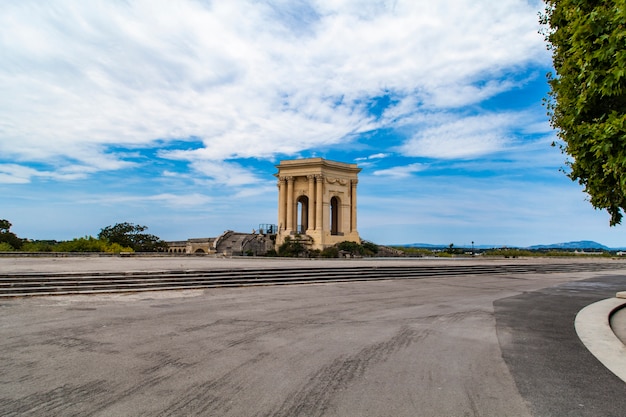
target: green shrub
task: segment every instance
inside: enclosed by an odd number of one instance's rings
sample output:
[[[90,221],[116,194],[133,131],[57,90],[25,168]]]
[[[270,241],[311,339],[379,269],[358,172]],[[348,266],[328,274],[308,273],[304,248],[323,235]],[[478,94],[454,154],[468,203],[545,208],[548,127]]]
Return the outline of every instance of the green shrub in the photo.
[[[2,231],[1,233],[0,231],[0,243],[6,243],[15,249],[20,249],[23,243],[23,240],[15,235],[14,233],[7,231],[6,232]]]
[[[86,237],[76,238],[70,241],[65,241],[61,242],[54,247],[55,251],[62,252],[106,252],[104,250],[106,242],[102,241],[91,236],[84,236]]]
[[[372,256],[378,253],[379,249],[378,245],[368,241],[363,241],[361,244],[364,250],[364,255],[371,256]]]
[[[23,244],[21,250],[27,252],[51,252],[55,250],[54,248],[57,242],[53,241],[28,241]]]
[[[333,246],[332,247],[328,247],[322,250],[320,254],[321,257],[326,258],[335,258],[339,257],[339,250],[337,247]]]
[[[289,237],[286,237],[284,242],[279,246],[278,251],[278,255],[282,257],[298,257],[306,252],[306,249],[302,243],[298,240],[293,240]]]
[[[129,247],[125,247],[117,243],[111,243],[105,242],[104,248],[104,252],[111,253],[132,252],[134,252],[133,248]]]
[[[111,253],[130,252],[134,252],[132,248],[123,246],[117,243],[111,243],[106,240],[101,239],[97,239],[91,236],[84,236],[86,237],[76,238],[70,241],[61,242],[54,246],[53,250],[60,252],[100,252]]]
[[[15,248],[8,243],[6,242],[0,242],[0,252],[10,252],[15,251]]]
[[[396,246],[392,246],[392,249],[400,250],[401,251],[405,254],[409,256],[435,256],[435,253],[430,249],[424,248],[408,247]]]
[[[364,251],[363,247],[359,244],[357,242],[351,241],[344,241],[336,245],[338,249],[338,250],[348,252],[353,255],[363,255]]]
[[[489,250],[484,253],[485,256],[496,256],[515,257],[536,256],[536,253],[528,250],[518,249],[509,249],[503,248],[505,249],[495,249]]]

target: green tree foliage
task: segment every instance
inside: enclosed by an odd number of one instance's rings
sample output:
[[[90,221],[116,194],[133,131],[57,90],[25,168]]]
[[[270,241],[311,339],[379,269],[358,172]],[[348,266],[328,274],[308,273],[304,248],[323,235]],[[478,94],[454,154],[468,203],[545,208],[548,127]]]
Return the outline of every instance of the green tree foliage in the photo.
[[[324,248],[320,253],[320,257],[325,258],[338,258],[339,256],[339,251],[336,246],[332,246],[330,247]]]
[[[12,225],[8,220],[4,219],[0,219],[0,232],[8,232],[10,229]]]
[[[322,250],[309,250],[302,242],[296,234],[296,238],[286,237],[284,242],[279,246],[277,255],[287,257],[302,257],[302,256],[314,258],[320,257],[325,258],[339,258],[340,252],[349,253],[353,256],[374,256],[378,251],[378,246],[371,242],[363,242],[362,244],[352,241],[344,241],[333,246],[327,247]],[[273,254],[268,253],[268,256],[273,256]]]
[[[19,250],[23,244],[23,240],[16,235],[10,231],[12,224],[8,220],[4,219],[0,219],[0,243],[6,243],[2,247],[7,250]],[[12,249],[8,249],[10,245]]]
[[[391,247],[404,253],[405,255],[413,257],[434,256],[435,256],[435,254],[432,249],[422,248],[410,247],[396,246]]]
[[[363,255],[364,254],[364,250],[362,246],[358,243],[353,241],[343,241],[336,245],[339,251],[349,252],[350,254],[354,256],[359,255]]]
[[[133,252],[133,249],[129,247],[124,247],[116,243],[110,243],[109,241],[95,238],[91,236],[84,236],[86,237],[76,238],[69,241],[62,241],[60,242],[47,240],[39,241],[28,241],[23,244],[21,251],[26,252],[99,252],[110,253]]]
[[[124,247],[128,247],[138,252],[152,252],[162,250],[167,248],[167,244],[155,235],[144,233],[148,228],[146,226],[136,225],[125,222],[103,228],[98,235],[99,239],[108,241],[110,243],[114,243]]]
[[[378,253],[379,249],[377,245],[371,242],[364,241],[360,244],[356,242],[352,241],[345,241],[336,245],[339,251],[349,252],[353,256],[373,256]]]
[[[372,242],[366,241],[362,241],[362,243],[361,244],[364,250],[364,254],[368,256],[372,256],[377,254],[379,252],[379,248],[378,245],[377,245]]]
[[[0,252],[10,252],[15,251],[15,248],[13,246],[6,242],[0,242]]]
[[[55,241],[45,240],[41,241],[28,241],[23,244],[21,250],[25,252],[50,252],[55,251],[55,247],[59,243]]]
[[[53,250],[57,252],[103,252],[110,253],[131,252],[134,250],[129,247],[124,247],[117,243],[108,241],[104,239],[97,239],[91,236],[85,236],[87,237],[76,238],[70,241],[61,242],[54,246]]]
[[[278,255],[282,257],[298,257],[302,255],[306,252],[306,249],[302,243],[297,239],[291,239],[290,237],[286,237],[284,242],[279,246],[278,251]]]
[[[615,225],[621,222],[626,205],[626,0],[546,0],[546,11],[540,19],[546,27],[546,36],[552,55],[556,75],[548,74],[551,90],[547,104],[552,126],[558,130],[562,151],[570,155],[573,160],[566,162],[570,169],[567,175],[574,181],[578,181],[589,195],[591,204],[597,209],[606,209],[610,215],[610,224]]]
[[[538,256],[540,252],[522,249],[510,248],[497,248],[495,249],[491,249],[484,252],[484,256],[494,256],[515,257],[525,257]]]
[[[453,243],[452,243],[450,244],[449,245],[447,250],[446,248],[446,253],[452,255],[461,255],[465,252],[463,248],[455,248]]]

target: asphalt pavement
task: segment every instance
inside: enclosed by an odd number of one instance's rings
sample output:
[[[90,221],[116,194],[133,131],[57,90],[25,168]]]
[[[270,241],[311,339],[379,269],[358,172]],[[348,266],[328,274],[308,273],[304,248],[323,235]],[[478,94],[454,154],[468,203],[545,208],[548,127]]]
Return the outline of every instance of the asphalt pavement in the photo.
[[[612,297],[626,285],[626,275],[607,275],[579,281],[575,281],[494,301],[497,329],[503,356],[511,371],[521,395],[526,399],[534,416],[626,416],[626,384],[609,370],[589,352],[578,336],[574,327],[574,321],[579,311],[590,304]]]
[[[534,274],[466,275],[369,282],[212,289],[125,294],[20,298],[0,300],[0,415],[63,416],[139,416],[144,415],[239,416],[623,416],[626,409],[626,384],[605,368],[578,339],[573,324],[577,312],[587,305],[626,289],[626,268],[612,271]],[[75,260],[65,264],[57,259],[50,269],[73,268],[80,264],[87,269],[104,261]],[[0,258],[0,269],[43,269],[45,262],[4,264]],[[112,263],[131,269],[146,267],[117,260]],[[156,268],[172,267],[160,262]]]

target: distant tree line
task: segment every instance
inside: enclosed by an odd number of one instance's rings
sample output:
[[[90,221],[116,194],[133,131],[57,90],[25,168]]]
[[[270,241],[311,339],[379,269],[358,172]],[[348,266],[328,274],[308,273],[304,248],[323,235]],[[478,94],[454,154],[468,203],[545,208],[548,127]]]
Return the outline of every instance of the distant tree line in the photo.
[[[12,225],[8,220],[0,219],[0,252],[14,251],[33,252],[97,252],[110,253],[133,252],[152,252],[161,251],[167,249],[167,243],[156,236],[145,232],[149,227],[125,222],[102,228],[97,237],[85,236],[66,241],[46,240],[32,240],[18,237],[15,233],[9,231]]]
[[[585,256],[614,256],[617,251],[613,250],[606,250],[590,248],[584,249],[545,248],[539,249],[507,248],[508,247],[498,248],[484,249],[456,248],[452,244],[446,248],[429,248],[409,247],[395,246],[394,248],[402,252],[404,256],[413,257],[453,257],[488,256],[509,258],[526,257],[558,257],[575,256],[585,252]]]

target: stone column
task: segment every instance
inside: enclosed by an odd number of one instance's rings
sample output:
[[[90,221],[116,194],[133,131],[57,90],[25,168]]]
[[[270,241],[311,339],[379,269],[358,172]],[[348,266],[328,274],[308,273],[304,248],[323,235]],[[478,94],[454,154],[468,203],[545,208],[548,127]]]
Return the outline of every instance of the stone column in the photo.
[[[278,184],[279,192],[278,215],[278,223],[279,231],[284,230],[286,226],[285,211],[285,192],[286,194],[285,185],[285,177],[279,177]]]
[[[315,210],[315,219],[316,217],[315,226],[315,230],[322,230],[323,226],[323,208],[322,204],[323,196],[323,183],[324,179],[322,175],[315,175],[316,187]]]
[[[287,190],[286,213],[286,230],[290,232],[294,230],[293,219],[294,221],[294,177],[290,176],[286,177],[287,183]]]
[[[311,230],[315,229],[315,208],[314,204],[315,198],[314,199],[315,188],[315,175],[307,175],[308,183],[308,225],[307,229],[311,229]]]
[[[357,231],[357,186],[358,180],[352,180],[351,183],[351,220],[350,231]]]

